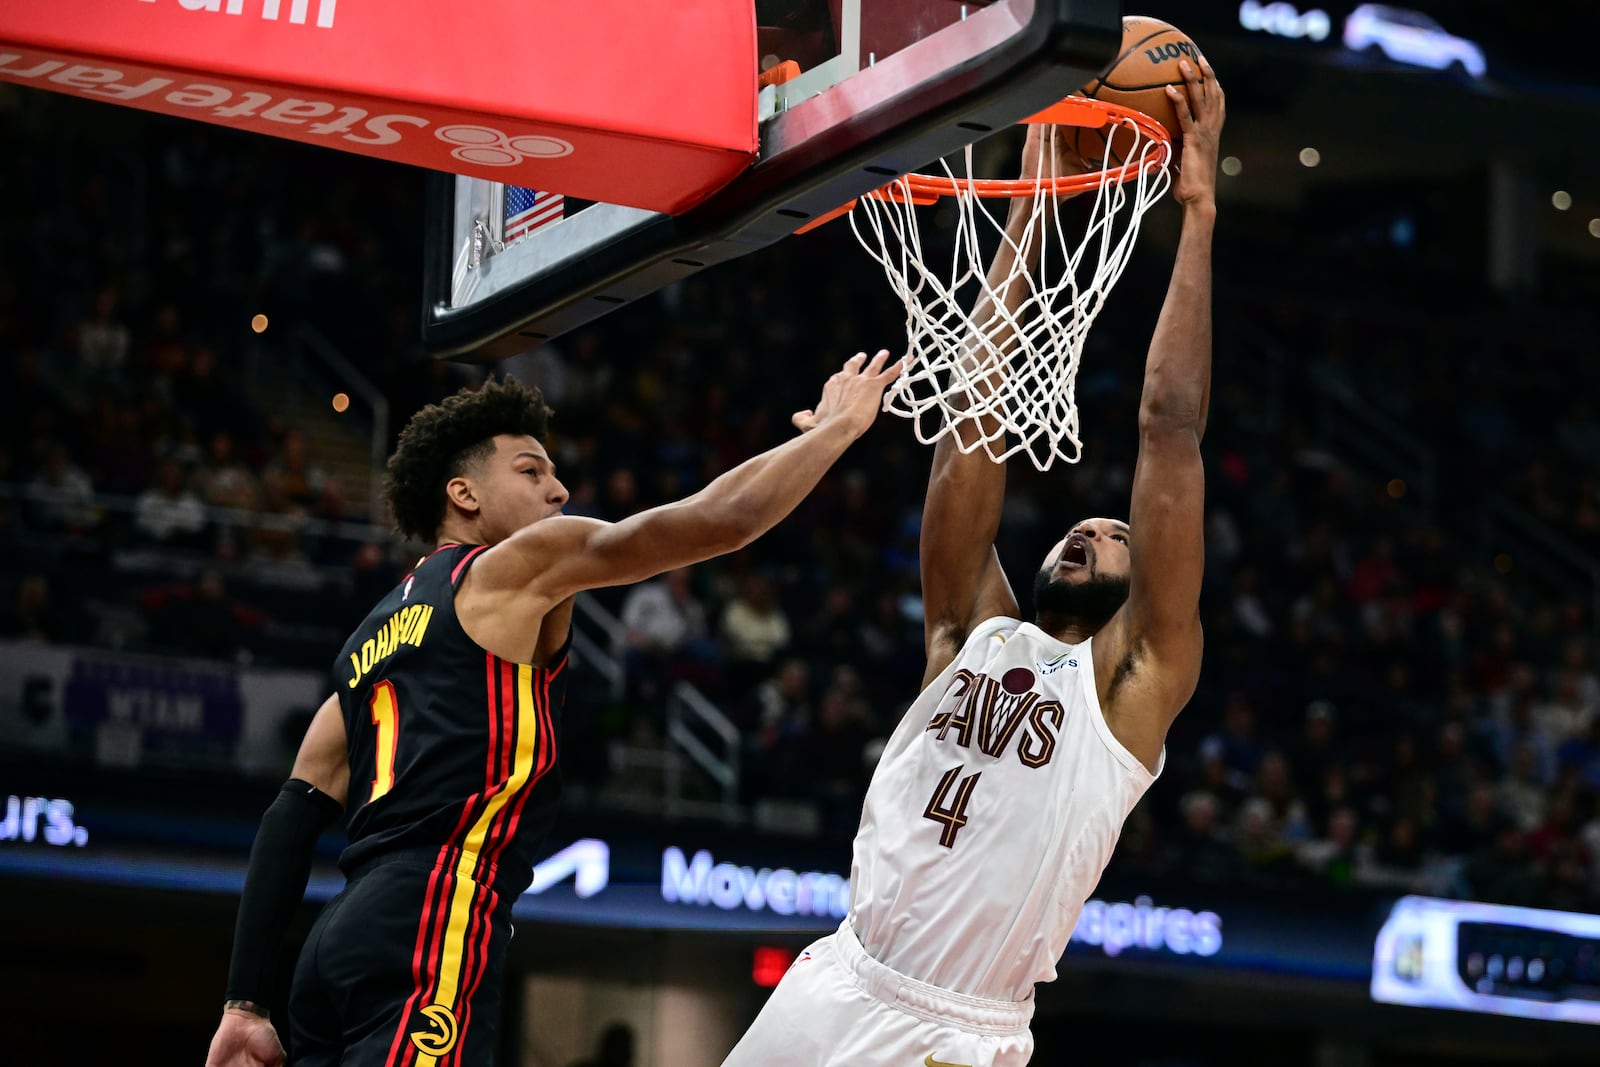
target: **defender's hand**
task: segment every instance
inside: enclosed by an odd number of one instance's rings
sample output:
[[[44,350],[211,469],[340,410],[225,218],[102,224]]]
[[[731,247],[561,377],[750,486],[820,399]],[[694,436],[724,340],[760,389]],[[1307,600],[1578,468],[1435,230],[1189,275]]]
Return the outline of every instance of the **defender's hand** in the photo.
[[[886,365],[889,353],[881,349],[868,364],[865,353],[859,353],[852,357],[825,383],[821,399],[816,407],[795,413],[791,421],[802,432],[807,432],[827,423],[836,422],[848,429],[853,437],[858,437],[870,427],[882,405],[882,397],[885,390],[899,375],[903,366],[902,359]]]
[[[1180,60],[1180,68],[1185,80],[1185,91],[1169,85],[1166,90],[1182,126],[1182,155],[1173,189],[1173,197],[1186,207],[1214,202],[1220,135],[1225,119],[1225,95],[1208,61],[1201,56],[1198,69],[1188,59]]]
[[[284,1067],[285,1053],[271,1022],[261,1016],[242,1010],[231,1008],[225,1010],[221,1021],[211,1043],[205,1067]]]

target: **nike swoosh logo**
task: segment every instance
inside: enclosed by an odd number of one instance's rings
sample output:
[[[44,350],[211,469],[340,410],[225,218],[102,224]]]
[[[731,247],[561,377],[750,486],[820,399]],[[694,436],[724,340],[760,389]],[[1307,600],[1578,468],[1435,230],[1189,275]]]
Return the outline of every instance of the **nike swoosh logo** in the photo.
[[[971,1067],[971,1065],[948,1063],[948,1062],[935,1059],[934,1055],[930,1053],[926,1057],[924,1061],[925,1067]]]

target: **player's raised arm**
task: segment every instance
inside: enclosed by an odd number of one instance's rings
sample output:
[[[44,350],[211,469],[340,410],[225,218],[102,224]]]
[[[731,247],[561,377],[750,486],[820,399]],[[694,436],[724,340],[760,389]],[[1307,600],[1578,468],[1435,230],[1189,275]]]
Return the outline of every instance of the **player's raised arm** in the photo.
[[[1225,109],[1223,93],[1209,65],[1202,59],[1198,68],[1185,61],[1186,93],[1169,88],[1183,129],[1183,152],[1173,191],[1183,210],[1183,226],[1170,285],[1149,349],[1139,419],[1139,451],[1130,501],[1131,583],[1119,633],[1124,660],[1131,658],[1140,681],[1138,699],[1126,702],[1143,710],[1137,723],[1119,715],[1141,754],[1153,758],[1169,725],[1191,695],[1198,678],[1202,643],[1198,604],[1204,565],[1203,524],[1204,484],[1200,447],[1209,404],[1212,337],[1211,243],[1215,217],[1215,174]]]
[[[1005,467],[975,443],[998,434],[996,418],[981,414],[957,424],[935,446],[921,528],[920,563],[925,612],[926,684],[955,656],[972,626],[986,618],[1017,615],[1018,605],[993,548],[1005,492]],[[991,264],[986,285],[972,316],[993,351],[1007,353],[1019,323],[1019,309],[1031,292],[1027,274],[1037,266],[1045,236],[1036,226],[1031,234],[1031,201],[1013,200],[1003,239]],[[1041,154],[1061,152],[1045,174],[1066,174],[1073,169],[1065,159],[1065,138],[1048,125],[1029,125],[1020,174],[1025,180],[1040,174]],[[978,375],[977,339],[968,344],[968,365],[976,379],[964,407],[980,406],[999,383]],[[1019,255],[1026,260],[1023,270],[1014,270]],[[1004,373],[1003,361],[991,373]]]
[[[473,570],[475,580],[502,589],[515,589],[534,605],[554,606],[580,590],[631,583],[742,548],[783,519],[805,498],[844,451],[870,427],[881,407],[882,394],[902,366],[881,350],[869,363],[864,353],[853,357],[826,382],[818,406],[793,416],[801,435],[730,470],[690,497],[612,523],[561,515],[525,527],[487,552]]]

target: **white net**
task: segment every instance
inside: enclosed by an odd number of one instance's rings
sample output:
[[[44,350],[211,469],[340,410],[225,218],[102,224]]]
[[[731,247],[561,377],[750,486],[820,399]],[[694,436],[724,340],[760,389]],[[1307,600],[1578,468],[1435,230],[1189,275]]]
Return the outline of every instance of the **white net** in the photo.
[[[912,186],[905,177],[858,201],[850,216],[857,238],[879,264],[907,309],[906,368],[885,397],[885,409],[913,420],[919,440],[927,444],[962,426],[955,439],[964,453],[982,447],[998,462],[1025,451],[1042,472],[1058,458],[1072,464],[1082,456],[1074,383],[1087,334],[1131,255],[1144,212],[1167,191],[1171,179],[1161,160],[1168,147],[1125,119],[1108,134],[1102,167],[1115,170],[1119,159],[1138,164],[1136,177],[1098,184],[1087,224],[1075,233],[1062,221],[1062,203],[1050,184],[1053,146],[1046,143],[1033,191],[1022,200],[1030,221],[1020,242],[1007,235],[1008,202],[979,197],[972,180],[972,148],[965,150],[966,177],[958,177],[945,160],[939,164],[956,187],[950,269],[941,273],[929,267]],[[988,279],[984,245],[992,245],[991,229],[1014,250],[1014,266],[1008,277]],[[1011,312],[1002,295],[1014,285],[1023,286],[1021,304]],[[1066,135],[1060,127],[1048,127],[1046,140]],[[975,309],[983,309],[984,321],[975,321]]]

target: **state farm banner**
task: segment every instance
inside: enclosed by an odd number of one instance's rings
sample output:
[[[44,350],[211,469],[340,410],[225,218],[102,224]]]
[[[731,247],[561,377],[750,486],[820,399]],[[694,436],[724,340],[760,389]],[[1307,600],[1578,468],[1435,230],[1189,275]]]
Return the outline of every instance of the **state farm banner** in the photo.
[[[279,775],[288,769],[302,729],[328,694],[328,678],[311,671],[245,667],[209,660],[129,654],[91,648],[0,642],[0,748],[69,753],[93,764],[158,768],[202,764],[213,770],[234,769],[250,774]]]
[[[417,166],[668,213],[687,211],[753,162],[757,147],[755,25],[750,0],[697,0],[668,4],[599,0],[563,4],[508,0],[115,0],[6,0],[0,7],[0,80],[385,158]]]

